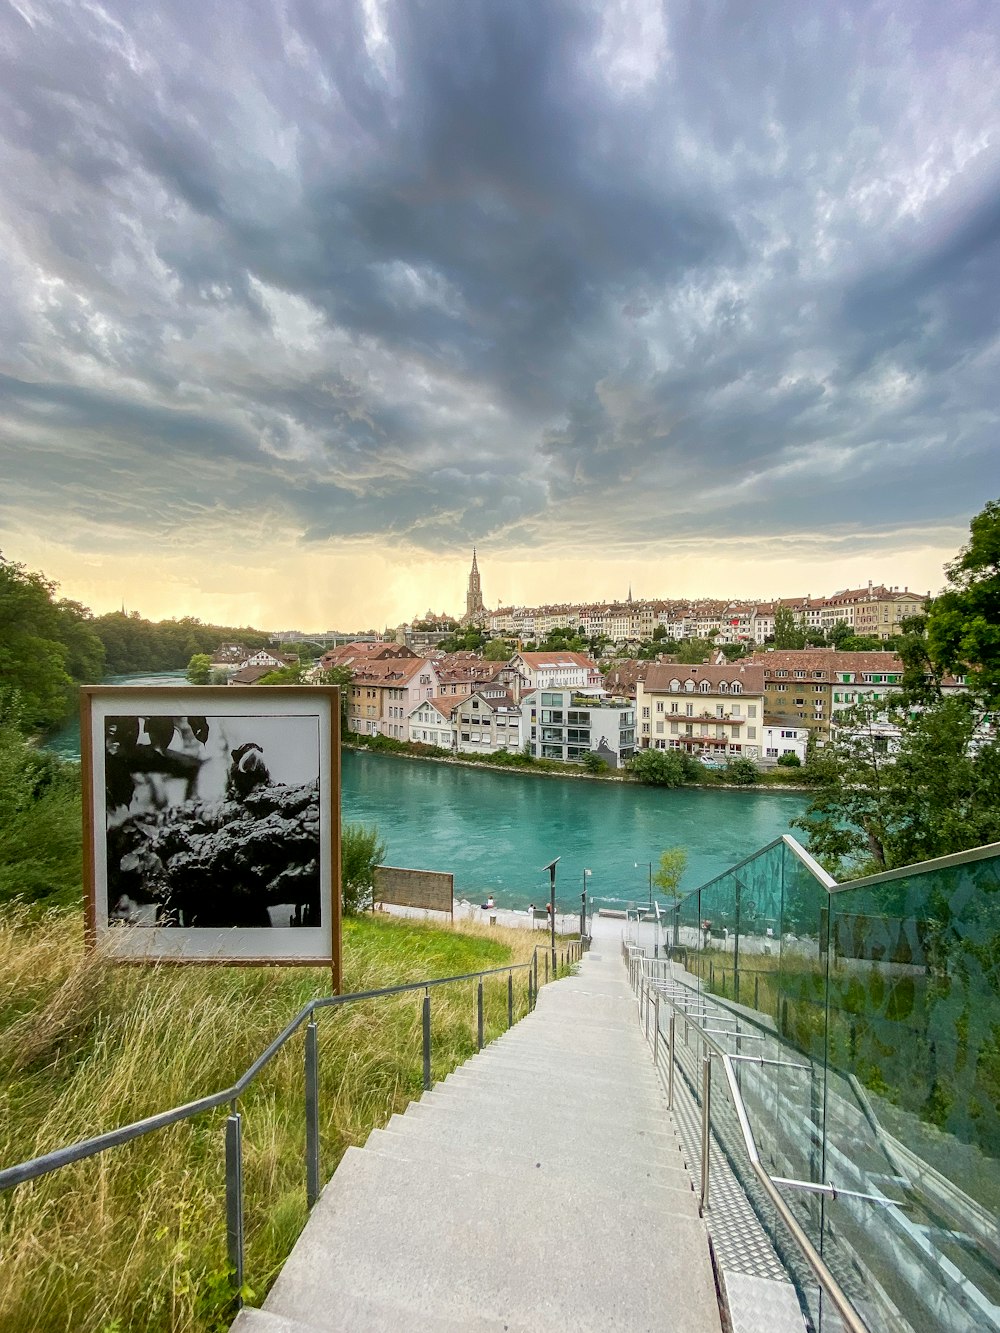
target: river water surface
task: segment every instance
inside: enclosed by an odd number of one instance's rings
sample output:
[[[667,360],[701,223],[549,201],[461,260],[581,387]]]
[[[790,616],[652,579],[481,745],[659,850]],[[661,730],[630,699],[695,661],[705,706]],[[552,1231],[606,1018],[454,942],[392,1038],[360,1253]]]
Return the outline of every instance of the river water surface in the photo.
[[[343,752],[342,819],[377,824],[387,847],[385,861],[392,865],[454,873],[456,897],[482,902],[491,891],[500,907],[522,907],[548,899],[548,877],[541,868],[558,856],[557,895],[562,911],[577,907],[586,869],[589,894],[601,903],[647,899],[650,861],[654,867],[663,848],[680,845],[689,853],[682,889],[694,888],[783,833],[792,832],[789,821],[805,807],[803,795],[770,790],[661,789],[633,784],[535,776],[347,750]],[[70,758],[79,758],[79,728],[74,724],[51,738],[49,747]],[[112,678],[108,683],[176,686],[184,681],[183,673]]]

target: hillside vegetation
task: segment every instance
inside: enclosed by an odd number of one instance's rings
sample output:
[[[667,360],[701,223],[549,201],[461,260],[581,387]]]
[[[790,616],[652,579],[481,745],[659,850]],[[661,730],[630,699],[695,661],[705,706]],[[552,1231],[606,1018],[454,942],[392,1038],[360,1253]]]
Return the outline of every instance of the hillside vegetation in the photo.
[[[50,911],[40,919],[8,906],[0,922],[0,1163],[10,1164],[229,1086],[309,998],[328,993],[329,973],[312,969],[117,966],[83,954],[80,913]],[[0,1329],[21,1332],[75,1329],[117,1333],[135,1329],[180,1333],[228,1328],[233,1312],[226,1261],[224,1193],[224,1109],[180,1124],[6,1193],[0,1214],[4,1280],[0,1294]],[[358,1144],[421,1091],[421,992],[326,1011],[320,1018],[322,1170],[326,1180],[348,1145]],[[261,1300],[305,1221],[303,1039],[298,1033],[243,1098],[247,1283]],[[345,922],[345,988],[354,991],[526,961],[532,950],[531,934],[494,928],[438,929],[422,924],[368,916]],[[473,1053],[476,1042],[474,982],[464,982],[432,991],[433,1069],[435,1080]],[[487,1040],[506,1028],[507,976],[505,972],[485,985]],[[515,1019],[526,1010],[526,972],[515,973]]]

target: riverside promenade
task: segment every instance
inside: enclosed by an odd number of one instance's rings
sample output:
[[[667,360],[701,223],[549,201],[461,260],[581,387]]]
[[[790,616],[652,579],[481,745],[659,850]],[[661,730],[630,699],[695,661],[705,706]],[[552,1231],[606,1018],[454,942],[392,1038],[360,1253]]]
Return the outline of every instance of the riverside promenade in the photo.
[[[243,1309],[232,1333],[331,1333],[342,1330],[404,1333],[545,1333],[569,1328],[604,1333],[720,1333],[721,1325],[708,1239],[672,1122],[638,1025],[635,1002],[621,962],[617,930],[603,930],[576,975],[541,988],[536,1010],[366,1140],[364,1148],[347,1150],[261,1310]]]

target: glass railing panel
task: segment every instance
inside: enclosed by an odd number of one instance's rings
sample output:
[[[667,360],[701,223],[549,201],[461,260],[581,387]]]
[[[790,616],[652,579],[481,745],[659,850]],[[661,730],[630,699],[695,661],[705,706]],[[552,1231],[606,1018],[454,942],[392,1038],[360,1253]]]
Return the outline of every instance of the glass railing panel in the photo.
[[[840,1187],[889,1196],[889,1205],[860,1204],[842,1197],[827,1204],[825,1251],[851,1264],[862,1290],[859,1307],[877,1311],[887,1328],[1000,1329],[1000,921],[1000,858],[996,854],[946,863],[837,889],[831,896],[826,1160],[828,1177]]]

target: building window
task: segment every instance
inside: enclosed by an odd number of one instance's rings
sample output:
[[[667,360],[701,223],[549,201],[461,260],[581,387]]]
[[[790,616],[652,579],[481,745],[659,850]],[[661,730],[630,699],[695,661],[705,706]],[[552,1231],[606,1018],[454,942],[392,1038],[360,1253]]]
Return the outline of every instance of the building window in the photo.
[[[685,707],[685,712],[688,717],[693,716],[693,705],[688,703]]]

